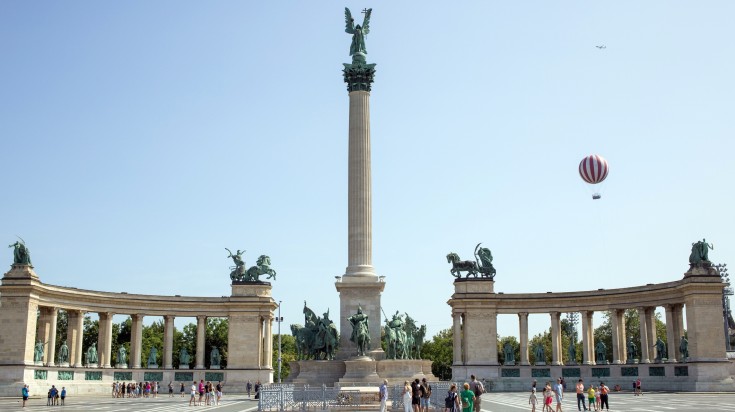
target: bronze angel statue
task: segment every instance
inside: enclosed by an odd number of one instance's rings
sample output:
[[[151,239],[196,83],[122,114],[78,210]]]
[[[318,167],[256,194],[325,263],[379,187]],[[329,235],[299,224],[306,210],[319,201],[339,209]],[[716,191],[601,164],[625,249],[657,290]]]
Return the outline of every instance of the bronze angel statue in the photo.
[[[369,33],[369,23],[372,9],[366,9],[362,11],[365,14],[362,26],[359,24],[355,25],[354,20],[349,9],[345,8],[346,33],[353,35],[349,56],[353,56],[358,53],[367,54],[364,37]]]

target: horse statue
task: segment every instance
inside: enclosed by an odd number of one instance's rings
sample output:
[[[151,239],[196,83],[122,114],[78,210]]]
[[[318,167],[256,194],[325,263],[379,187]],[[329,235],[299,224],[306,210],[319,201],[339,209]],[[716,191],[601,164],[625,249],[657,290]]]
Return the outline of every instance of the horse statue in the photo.
[[[416,350],[416,359],[421,359],[421,352],[426,334],[426,325],[421,325],[414,337],[415,343],[414,341],[414,346]]]
[[[309,330],[303,326],[299,324],[291,324],[290,326],[293,338],[294,336],[296,351],[296,360],[305,360],[309,358],[308,336]]]
[[[386,324],[384,327],[387,350],[386,357],[389,359],[406,359],[405,343],[406,341],[406,333],[403,327],[404,323],[403,321],[397,312],[390,321],[386,317]]]
[[[270,258],[266,255],[261,255],[257,260],[256,265],[249,268],[246,273],[245,280],[250,281],[258,282],[261,275],[268,275],[266,279],[276,278],[276,271],[270,268],[271,263]]]
[[[324,359],[329,360],[334,359],[338,345],[338,333],[335,325],[329,318],[328,312],[324,314],[323,318],[318,317],[312,310],[307,307],[305,302],[303,312],[305,316],[305,325],[300,333],[305,344],[303,350],[305,359],[312,358],[316,360]]]
[[[405,354],[407,359],[414,359],[413,350],[415,339],[415,335],[417,331],[417,328],[413,319],[406,313],[405,316],[406,316],[404,326],[405,335],[404,348]]]
[[[477,277],[479,270],[477,262],[473,261],[465,260],[466,261],[461,260],[458,254],[452,252],[447,255],[447,259],[448,263],[452,263],[452,268],[450,271],[451,274],[457,278],[461,278],[461,272],[467,272],[466,277],[472,276]]]

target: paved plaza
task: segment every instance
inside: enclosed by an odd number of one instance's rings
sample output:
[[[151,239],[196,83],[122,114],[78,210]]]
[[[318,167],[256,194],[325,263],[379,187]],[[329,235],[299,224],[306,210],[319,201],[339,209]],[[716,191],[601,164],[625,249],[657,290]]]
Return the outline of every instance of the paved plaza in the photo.
[[[0,398],[0,411],[63,410],[67,412],[86,411],[111,412],[124,412],[149,411],[158,412],[177,412],[183,408],[191,410],[214,410],[224,412],[257,411],[257,401],[248,399],[242,395],[224,396],[220,406],[206,406],[188,407],[188,398],[166,397],[143,399],[114,399],[104,396],[92,396],[73,398],[68,398],[66,406],[50,407],[46,406],[46,400],[38,397],[32,398],[25,409],[21,408],[19,399]],[[641,397],[635,397],[630,393],[612,393],[610,397],[610,411],[651,412],[662,412],[679,411],[686,412],[735,411],[735,394],[711,393],[646,393]],[[499,412],[530,411],[527,393],[490,393],[483,396],[483,411]],[[568,412],[577,411],[575,393],[566,393],[563,409]]]

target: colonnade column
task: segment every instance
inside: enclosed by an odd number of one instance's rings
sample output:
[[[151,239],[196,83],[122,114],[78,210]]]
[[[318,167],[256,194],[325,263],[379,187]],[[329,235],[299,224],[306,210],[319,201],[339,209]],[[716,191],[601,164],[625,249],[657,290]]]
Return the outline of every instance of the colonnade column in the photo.
[[[99,312],[99,328],[98,343],[99,363],[100,367],[107,368],[111,368],[112,326],[112,320],[113,314],[109,312]]]
[[[640,363],[650,363],[649,351],[650,347],[648,330],[646,319],[646,309],[642,307],[638,308],[637,309],[639,317],[640,339]]]
[[[580,311],[580,319],[582,326],[582,340],[583,360],[583,364],[593,364],[593,360],[590,356],[592,352],[590,350],[590,335],[589,331],[590,327],[589,316],[590,318],[590,312],[586,311]]]
[[[493,312],[487,316],[490,324],[489,327],[489,344],[490,354],[489,358],[492,365],[498,365],[498,347],[497,320],[497,312]]]
[[[47,349],[46,354],[47,354],[46,363],[47,366],[55,366],[55,352],[57,328],[58,312],[58,308],[52,307],[49,314],[49,333]]]
[[[264,352],[263,350],[264,358],[262,366],[266,368],[272,368],[272,346],[273,348],[272,339],[272,330],[271,326],[272,322],[272,317],[268,316],[264,318]]]
[[[676,305],[670,304],[665,306],[666,323],[667,341],[667,357],[669,362],[676,362],[677,355],[678,341],[676,337],[676,329],[675,314],[674,314]]]
[[[141,368],[142,346],[142,332],[143,314],[133,314],[131,317],[131,325],[130,362],[130,368]]]
[[[561,349],[561,312],[550,312],[551,319],[552,339],[552,365],[563,365],[561,354],[562,354]]]
[[[620,310],[619,317],[620,315],[619,326],[619,337],[618,341],[619,343],[620,359],[620,363],[626,363],[627,357],[627,337],[626,330],[625,309]]]
[[[468,313],[463,313],[462,316],[462,357],[463,363],[470,363],[469,354],[469,329],[468,325],[470,322]]]
[[[674,307],[673,316],[674,314],[675,337],[677,344],[677,351],[681,340],[684,335],[683,312],[683,304],[678,304]],[[679,360],[683,362],[687,360],[682,357],[682,358]],[[681,356],[681,354],[678,355]]]
[[[202,315],[197,316],[197,335],[196,358],[196,362],[195,369],[205,369],[205,347],[206,327],[206,323],[207,317]]]
[[[646,324],[648,334],[649,356],[649,360],[653,361],[653,360],[657,355],[653,347],[657,341],[657,337],[655,317],[655,308],[651,307],[646,308]]]
[[[165,369],[173,369],[172,356],[173,350],[174,328],[174,321],[175,317],[172,315],[164,315],[164,361],[163,361]]]
[[[454,313],[453,316],[453,365],[462,365],[462,340],[461,313]]]
[[[83,367],[83,334],[84,312],[77,310],[67,311],[68,318],[67,339],[69,341],[70,357],[69,362],[72,367],[79,368]]]
[[[625,363],[626,342],[625,341],[625,331],[624,310],[618,309],[613,309],[610,313],[610,318],[612,329],[613,364],[618,364]]]
[[[50,366],[54,366],[53,359],[49,359],[50,347],[55,345],[55,344],[56,308],[50,307],[39,307],[40,313],[37,329],[38,340],[43,344],[45,357],[40,360],[46,365]],[[54,332],[52,335],[52,326],[53,325]],[[55,341],[52,343],[52,339]]]
[[[519,321],[520,351],[520,365],[529,365],[528,336],[528,312],[522,312],[518,313]]]

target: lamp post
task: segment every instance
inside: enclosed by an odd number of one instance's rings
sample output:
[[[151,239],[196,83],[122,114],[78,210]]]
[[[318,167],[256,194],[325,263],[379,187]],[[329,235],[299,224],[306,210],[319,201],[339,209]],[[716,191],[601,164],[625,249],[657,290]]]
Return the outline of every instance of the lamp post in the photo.
[[[281,373],[282,358],[281,345],[281,329],[280,327],[283,320],[281,316],[281,301],[279,301],[278,306],[278,317],[275,319],[278,323],[278,357],[277,361],[278,365],[278,381],[279,385],[282,382]]]
[[[732,296],[734,293],[730,283],[727,265],[725,264],[712,265],[718,272],[725,286],[723,289],[722,301],[723,309],[724,333],[726,350],[731,352],[732,348],[730,343],[729,328],[730,303],[728,296]]]

